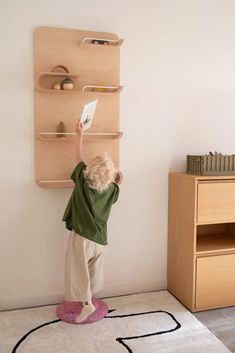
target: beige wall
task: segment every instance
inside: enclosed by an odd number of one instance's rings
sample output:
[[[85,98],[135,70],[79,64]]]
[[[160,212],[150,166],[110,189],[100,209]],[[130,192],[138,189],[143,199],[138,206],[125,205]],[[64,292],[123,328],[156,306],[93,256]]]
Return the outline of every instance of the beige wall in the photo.
[[[106,286],[100,294],[105,296],[166,288],[167,202],[167,178],[169,170],[184,170],[186,153],[204,153],[211,150],[217,150],[226,153],[234,153],[235,141],[234,133],[235,127],[235,24],[234,20],[235,0],[150,0],[140,1],[80,0],[52,1],[12,0],[5,2],[1,1],[0,26],[1,47],[0,84],[1,98],[1,156],[0,291],[0,308],[8,308],[58,302],[63,299],[63,262],[67,233],[61,220],[70,191],[64,190],[42,190],[34,183],[33,128],[33,77],[32,34],[35,27],[42,25],[113,32],[126,39],[121,51],[121,82],[125,87],[121,97],[121,128],[125,133],[121,146],[121,165],[125,178],[119,203],[115,205],[109,223],[109,243],[106,260]]]

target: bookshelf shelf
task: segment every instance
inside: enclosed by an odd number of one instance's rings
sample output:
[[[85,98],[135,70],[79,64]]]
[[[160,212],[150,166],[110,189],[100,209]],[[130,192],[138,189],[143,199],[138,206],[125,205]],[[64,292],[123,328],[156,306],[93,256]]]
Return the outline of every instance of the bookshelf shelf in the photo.
[[[66,133],[66,132],[55,133],[57,132],[40,132],[36,134],[36,137],[41,140],[58,141],[67,141],[74,140],[76,136],[76,133],[70,132]],[[118,139],[122,137],[123,133],[121,132],[84,132],[84,137],[94,138],[109,139]]]
[[[225,233],[226,234],[222,234],[210,235],[212,234],[198,236],[197,240],[197,244],[196,253],[199,254],[221,252],[234,251],[235,249],[235,235],[233,235]]]
[[[85,37],[87,38],[83,38],[82,43],[80,44],[93,45],[101,47],[117,46],[121,46],[124,41],[124,39],[111,39],[105,38],[89,37]]]
[[[101,86],[91,85],[87,85],[82,87],[82,91],[85,92],[103,93],[118,93],[122,91],[123,87],[124,86]]]
[[[73,188],[74,186],[74,184],[72,180],[67,179],[65,180],[37,180],[38,185],[42,187],[43,188],[47,189],[56,188]]]

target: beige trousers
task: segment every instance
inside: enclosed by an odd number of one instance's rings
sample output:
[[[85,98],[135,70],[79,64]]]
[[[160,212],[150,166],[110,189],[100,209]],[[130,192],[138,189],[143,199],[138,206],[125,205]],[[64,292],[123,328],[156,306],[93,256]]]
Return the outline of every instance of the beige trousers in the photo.
[[[65,260],[65,300],[72,301],[91,302],[92,294],[103,288],[103,277],[104,255],[105,246],[89,240],[79,235],[72,231],[69,236]]]

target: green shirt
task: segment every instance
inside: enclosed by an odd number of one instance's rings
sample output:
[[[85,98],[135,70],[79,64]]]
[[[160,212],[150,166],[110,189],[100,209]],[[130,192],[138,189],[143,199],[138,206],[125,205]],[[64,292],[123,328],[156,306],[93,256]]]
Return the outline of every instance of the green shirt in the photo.
[[[80,235],[86,238],[103,245],[107,245],[107,222],[111,210],[112,204],[117,201],[119,194],[119,188],[117,184],[111,183],[107,190],[99,192],[89,187],[89,186],[85,179],[83,171],[86,167],[85,162],[80,162],[75,168],[70,178],[75,182],[75,187],[70,198],[63,217],[63,221],[66,222],[66,229],[73,230]]]

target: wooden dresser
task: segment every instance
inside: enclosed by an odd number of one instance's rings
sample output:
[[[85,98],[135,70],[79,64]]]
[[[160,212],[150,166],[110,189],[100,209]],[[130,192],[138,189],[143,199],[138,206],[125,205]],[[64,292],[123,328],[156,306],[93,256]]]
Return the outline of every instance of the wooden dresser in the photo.
[[[215,308],[235,305],[235,176],[205,176],[191,175],[184,173],[169,173],[169,198],[168,251],[168,290],[176,297],[189,309],[194,312]]]

